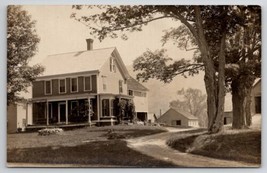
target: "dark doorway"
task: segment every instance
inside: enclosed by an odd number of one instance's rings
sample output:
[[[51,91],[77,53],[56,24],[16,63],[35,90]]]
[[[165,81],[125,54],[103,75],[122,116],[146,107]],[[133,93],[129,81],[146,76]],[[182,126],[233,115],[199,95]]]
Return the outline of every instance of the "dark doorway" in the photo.
[[[137,118],[141,121],[147,121],[147,113],[145,112],[137,112]]]
[[[59,110],[60,122],[65,122],[66,120],[66,107],[65,103],[59,103]]]
[[[227,119],[228,118],[224,117],[224,125],[228,124],[227,123]]]
[[[255,113],[257,113],[257,114],[261,113],[261,96],[257,96],[259,97],[255,97]]]

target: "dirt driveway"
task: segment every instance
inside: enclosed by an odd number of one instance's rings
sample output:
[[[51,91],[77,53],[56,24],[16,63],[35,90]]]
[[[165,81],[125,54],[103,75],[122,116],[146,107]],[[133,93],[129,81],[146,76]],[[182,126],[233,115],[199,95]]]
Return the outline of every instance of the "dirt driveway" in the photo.
[[[187,153],[183,153],[173,149],[166,145],[166,141],[170,135],[175,132],[182,131],[193,130],[191,129],[183,129],[169,128],[165,128],[169,131],[168,132],[142,137],[131,139],[126,140],[129,147],[144,154],[148,155],[160,160],[169,161],[177,165],[187,167],[258,167],[259,165],[254,164],[244,163],[233,161],[224,160],[211,158]]]

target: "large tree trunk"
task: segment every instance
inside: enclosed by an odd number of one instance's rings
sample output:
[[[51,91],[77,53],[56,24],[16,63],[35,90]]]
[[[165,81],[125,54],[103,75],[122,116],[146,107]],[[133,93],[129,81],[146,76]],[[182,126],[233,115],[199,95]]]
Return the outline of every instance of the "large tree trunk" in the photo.
[[[249,80],[242,80],[244,81],[247,81],[247,84],[243,83],[241,79],[239,78],[233,80],[231,86],[232,90],[232,94],[233,114],[233,122],[232,127],[235,129],[241,129],[249,126],[252,124],[251,107],[251,95],[252,85],[248,84],[248,81]]]
[[[232,81],[231,87],[232,89],[232,95],[233,113],[233,120],[232,127],[235,129],[241,129],[245,127],[246,126],[245,111],[244,112],[246,104],[245,103],[245,98],[244,91],[241,90],[244,90],[244,87],[239,86],[241,85],[237,78]]]
[[[246,99],[246,106],[245,110],[246,116],[246,120],[247,126],[251,126],[252,125],[252,121],[251,108],[251,101],[252,103],[251,96],[252,86],[248,89]]]
[[[213,133],[217,133],[222,130],[223,124],[224,110],[225,92],[225,82],[224,84],[225,78],[225,41],[226,37],[225,33],[224,33],[221,39],[220,49],[219,56],[219,60],[218,77],[217,84],[218,94],[216,102],[217,109],[215,117],[211,127],[210,126],[209,132]]]
[[[224,104],[224,81],[225,55],[224,53],[225,49],[225,34],[223,34],[221,41],[219,56],[219,69],[218,76],[216,76],[216,71],[215,69],[213,57],[212,58],[209,51],[209,47],[205,37],[204,30],[202,24],[203,22],[201,17],[200,8],[199,6],[195,6],[196,24],[197,29],[198,45],[204,62],[205,68],[205,74],[204,79],[207,95],[207,103],[208,125],[208,131],[211,133],[215,133],[219,132],[222,128],[223,125],[222,120],[223,122]]]

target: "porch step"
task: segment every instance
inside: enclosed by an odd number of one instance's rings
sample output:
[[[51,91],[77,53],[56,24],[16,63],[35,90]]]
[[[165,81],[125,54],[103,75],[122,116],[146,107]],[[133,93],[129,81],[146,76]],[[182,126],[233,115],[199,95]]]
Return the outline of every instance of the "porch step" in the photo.
[[[106,116],[104,117],[100,117],[100,121],[99,119],[98,124],[101,126],[111,125],[115,125],[115,124],[117,121],[115,116]]]

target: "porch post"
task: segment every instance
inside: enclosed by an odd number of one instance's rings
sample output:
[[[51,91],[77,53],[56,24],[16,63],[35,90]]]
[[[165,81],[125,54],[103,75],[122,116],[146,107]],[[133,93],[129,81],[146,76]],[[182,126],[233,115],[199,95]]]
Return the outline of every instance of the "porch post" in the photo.
[[[65,110],[66,108],[65,114],[66,120],[66,124],[68,124],[68,100],[66,100],[66,105],[65,103],[66,107]]]
[[[90,105],[91,105],[89,96],[88,99],[88,121],[90,128],[91,126],[91,110]]]
[[[99,94],[97,98],[97,102],[98,116],[98,121],[100,121],[100,116],[102,116],[102,108],[101,104],[102,104],[100,99],[100,95]]]
[[[109,116],[111,116],[111,99],[109,97]]]
[[[46,123],[48,127],[49,124],[49,107],[47,99],[46,101],[46,114],[47,122]]]
[[[60,104],[58,102],[58,123],[60,123]]]

